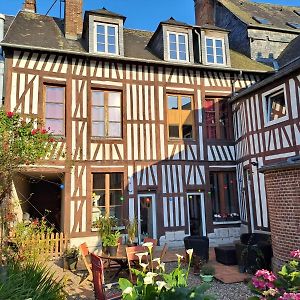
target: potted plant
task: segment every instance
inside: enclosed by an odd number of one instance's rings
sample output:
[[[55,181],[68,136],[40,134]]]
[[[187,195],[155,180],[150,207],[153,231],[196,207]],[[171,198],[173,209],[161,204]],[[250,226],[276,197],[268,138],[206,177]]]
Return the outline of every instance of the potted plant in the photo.
[[[135,245],[135,242],[137,230],[137,219],[135,218],[132,220],[128,220],[128,222],[126,226],[127,231],[128,235],[128,243],[127,241],[128,246],[131,246]]]
[[[108,235],[103,237],[102,242],[104,247],[106,247],[110,256],[116,256],[118,245],[119,239],[121,235],[119,231],[114,231],[116,232],[113,232]]]
[[[74,271],[76,270],[79,254],[79,249],[76,247],[74,246],[70,248],[66,248],[64,256],[69,270]]]
[[[211,282],[213,280],[213,276],[215,273],[215,269],[212,265],[206,264],[204,265],[203,265],[201,269],[200,276],[203,282]]]

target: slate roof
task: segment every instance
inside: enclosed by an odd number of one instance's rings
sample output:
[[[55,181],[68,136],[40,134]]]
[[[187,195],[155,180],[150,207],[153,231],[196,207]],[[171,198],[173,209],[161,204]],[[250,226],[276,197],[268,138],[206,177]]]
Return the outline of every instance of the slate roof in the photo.
[[[173,25],[178,26],[192,27],[192,26],[186,23],[175,20],[173,17],[170,17],[168,20],[164,21],[161,22],[161,24]]]
[[[300,34],[298,37],[291,41],[287,47],[285,49],[280,55],[277,60],[280,66],[283,66],[289,63],[298,58],[300,58]]]
[[[300,16],[294,11],[300,11],[300,6],[297,7],[260,3],[251,2],[247,0],[219,0],[219,2],[229,10],[237,17],[242,21],[249,26],[254,26],[272,29],[274,28],[296,32],[300,32],[300,29],[294,29],[288,25],[287,26],[287,22],[300,24]],[[255,16],[269,20],[271,24],[262,24],[252,18]]]
[[[104,7],[101,9],[96,10],[92,10],[86,11],[86,13],[90,13],[97,14],[109,17],[117,18],[126,19],[126,17],[122,15],[118,14],[108,10]]]
[[[14,16],[6,15],[5,16],[4,31],[4,35],[5,35],[7,31],[9,28],[9,27],[13,21],[15,17]]]
[[[98,55],[88,53],[84,46],[85,42],[81,40],[77,41],[66,39],[63,32],[63,20],[47,16],[21,11],[16,17],[2,43],[5,46],[16,47],[49,51],[56,51],[87,56],[96,56]],[[130,29],[124,29],[124,39],[125,59],[134,59],[156,63],[165,63],[172,64],[162,60],[153,54],[147,47],[149,41],[153,35],[153,32]],[[274,70],[267,66],[257,62],[243,55],[231,50],[231,68],[240,70],[265,72]],[[194,64],[190,66],[205,67],[199,64]],[[113,59],[122,60],[122,57],[117,57]],[[211,69],[220,67],[209,66]]]

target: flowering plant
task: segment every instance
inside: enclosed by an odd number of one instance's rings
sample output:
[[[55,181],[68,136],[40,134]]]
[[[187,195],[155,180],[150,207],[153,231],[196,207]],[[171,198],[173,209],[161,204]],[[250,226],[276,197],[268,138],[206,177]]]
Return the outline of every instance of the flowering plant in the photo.
[[[160,299],[167,300],[176,298],[176,300],[190,299],[201,300],[212,300],[216,298],[205,294],[209,287],[207,284],[203,284],[195,288],[188,288],[187,285],[188,277],[193,253],[193,249],[187,250],[189,258],[188,269],[186,270],[181,268],[181,263],[183,256],[177,254],[178,262],[177,268],[168,274],[165,270],[165,263],[161,262],[159,258],[153,258],[152,255],[153,245],[150,241],[149,243],[142,244],[149,249],[148,252],[136,254],[139,259],[139,263],[142,268],[142,271],[133,268],[132,271],[137,277],[136,284],[131,283],[130,281],[124,278],[119,278],[119,285],[122,291],[122,298],[126,300],[145,300]],[[142,260],[143,256],[147,256],[149,251],[150,257],[150,263],[143,263]]]
[[[292,259],[286,264],[282,267],[281,271],[276,275],[269,271],[265,270],[258,270],[255,275],[252,279],[251,287],[250,287],[253,292],[260,296],[255,296],[248,299],[255,300],[300,300],[300,250],[295,250],[291,252]]]

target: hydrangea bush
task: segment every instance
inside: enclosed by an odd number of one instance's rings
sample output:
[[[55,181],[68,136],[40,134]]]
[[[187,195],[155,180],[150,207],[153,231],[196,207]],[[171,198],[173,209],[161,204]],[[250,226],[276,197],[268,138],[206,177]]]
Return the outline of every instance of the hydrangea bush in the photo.
[[[286,264],[282,268],[277,275],[269,271],[265,270],[258,270],[255,275],[252,279],[251,287],[250,287],[253,292],[259,296],[250,297],[249,300],[300,300],[300,250],[295,250],[291,252],[291,260]]]
[[[209,289],[209,285],[203,284],[194,288],[188,288],[188,277],[193,253],[193,249],[186,250],[189,257],[189,261],[187,270],[182,268],[181,263],[183,256],[177,254],[178,262],[178,266],[170,273],[166,273],[165,268],[165,263],[161,262],[159,258],[153,258],[152,255],[153,243],[146,243],[142,246],[148,247],[148,252],[140,253],[136,254],[139,259],[139,264],[142,268],[142,271],[136,269],[132,269],[132,273],[136,276],[136,283],[134,284],[127,279],[123,278],[119,278],[119,285],[122,291],[122,298],[125,300],[166,300],[171,299],[182,300],[186,299],[203,300],[211,300],[216,299],[212,296],[204,294]],[[148,257],[149,254],[151,260],[147,263],[143,262],[143,256]]]

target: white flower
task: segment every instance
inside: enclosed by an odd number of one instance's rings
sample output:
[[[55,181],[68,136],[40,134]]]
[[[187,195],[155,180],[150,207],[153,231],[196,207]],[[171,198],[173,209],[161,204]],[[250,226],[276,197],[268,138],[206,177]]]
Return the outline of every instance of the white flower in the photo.
[[[167,285],[166,282],[162,281],[157,281],[156,283],[158,287],[158,289],[160,292],[162,288]]]
[[[158,274],[153,272],[149,272],[145,275],[149,277],[154,277],[158,276]]]
[[[148,252],[144,252],[142,253],[138,253],[134,254],[139,258],[139,263],[141,264],[143,256],[148,256]]]
[[[133,288],[129,286],[129,287],[126,288],[122,293],[122,295],[126,294],[130,294],[131,295],[133,291]]]
[[[156,258],[151,261],[156,262],[159,264],[160,264],[160,258]]]
[[[151,242],[147,242],[145,243],[141,246],[147,247],[149,250],[151,254],[151,251],[153,247],[153,243]]]
[[[142,263],[140,263],[140,266],[143,268],[143,272],[145,272],[147,267],[148,267],[149,264],[147,263],[148,264]]]
[[[153,284],[153,277],[147,276],[144,278],[144,284],[146,285]]]
[[[183,256],[178,254],[176,254],[176,255],[178,259],[179,260],[183,259]]]
[[[190,261],[191,260],[193,253],[193,249],[190,249],[186,250],[186,251],[189,256]]]
[[[165,271],[165,263],[161,263],[160,266],[161,269],[164,273]]]

